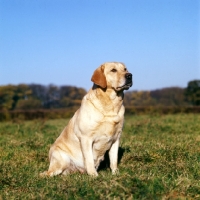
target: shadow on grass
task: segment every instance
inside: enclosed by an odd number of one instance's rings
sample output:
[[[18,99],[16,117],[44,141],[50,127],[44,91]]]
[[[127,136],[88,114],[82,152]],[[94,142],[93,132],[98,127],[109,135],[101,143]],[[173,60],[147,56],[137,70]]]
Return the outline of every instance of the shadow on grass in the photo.
[[[108,151],[105,153],[104,159],[100,164],[99,169],[98,167],[98,171],[104,170],[108,168],[110,168],[110,163]],[[125,151],[126,151],[128,150],[120,147],[119,146],[118,153],[118,164],[119,164],[123,156]]]

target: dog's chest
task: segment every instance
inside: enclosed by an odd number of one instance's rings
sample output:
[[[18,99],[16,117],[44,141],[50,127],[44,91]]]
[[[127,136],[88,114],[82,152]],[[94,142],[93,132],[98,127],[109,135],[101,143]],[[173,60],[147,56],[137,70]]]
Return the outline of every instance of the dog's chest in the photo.
[[[115,139],[118,135],[120,133],[121,133],[122,128],[123,124],[122,119],[118,116],[105,116],[101,123],[99,124],[97,129],[96,130],[95,137],[100,138],[102,138],[104,140],[111,140]]]
[[[104,154],[106,150],[110,149],[110,146],[116,141],[117,137],[117,133],[110,135],[112,134],[108,134],[108,132],[104,132],[104,133],[96,135],[93,145],[94,150],[98,151]]]
[[[118,139],[122,129],[121,125],[118,122],[117,124],[108,122],[109,121],[104,121],[106,122],[102,123],[98,130],[95,134],[94,136],[93,151],[94,151],[96,156],[98,157],[99,156],[104,155],[105,152],[110,149],[111,145]]]

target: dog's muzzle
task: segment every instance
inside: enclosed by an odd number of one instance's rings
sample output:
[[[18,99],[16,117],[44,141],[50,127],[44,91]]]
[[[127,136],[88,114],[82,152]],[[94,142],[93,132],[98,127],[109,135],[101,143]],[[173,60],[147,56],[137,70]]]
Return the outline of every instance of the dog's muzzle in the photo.
[[[123,86],[119,87],[116,88],[117,91],[124,90],[128,90],[132,85],[132,74],[130,73],[126,73],[125,76],[125,80],[126,78],[125,84]]]
[[[125,76],[126,80],[126,84],[131,84],[132,87],[132,74],[130,73],[126,73]]]
[[[127,73],[125,74],[126,82],[124,89],[125,89],[125,90],[130,88],[132,85],[132,74],[131,73]]]

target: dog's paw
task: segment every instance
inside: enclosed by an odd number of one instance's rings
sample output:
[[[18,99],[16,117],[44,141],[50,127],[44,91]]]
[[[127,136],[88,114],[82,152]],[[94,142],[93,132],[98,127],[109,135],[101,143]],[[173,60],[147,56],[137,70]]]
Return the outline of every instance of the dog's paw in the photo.
[[[98,174],[95,170],[94,172],[88,172],[88,176],[89,174],[90,176],[95,178],[96,176],[97,178]]]
[[[44,177],[48,176],[48,175],[47,171],[45,171],[39,174],[40,177]]]
[[[116,169],[112,169],[112,174],[114,175],[118,175],[119,173],[119,171],[117,167]]]

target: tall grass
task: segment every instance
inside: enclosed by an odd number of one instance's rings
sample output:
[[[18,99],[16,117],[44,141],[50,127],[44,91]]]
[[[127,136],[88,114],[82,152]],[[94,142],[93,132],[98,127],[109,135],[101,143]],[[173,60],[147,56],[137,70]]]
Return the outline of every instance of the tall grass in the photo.
[[[81,174],[77,173],[66,176],[59,176],[48,178],[43,178],[39,177],[39,173],[47,169],[49,164],[48,157],[48,152],[51,144],[53,143],[67,123],[66,119],[41,121],[40,120],[30,121],[4,122],[0,124],[0,199],[200,199],[200,115],[194,114],[178,114],[176,115],[135,115],[126,117],[123,133],[119,150],[119,175],[113,176],[110,171],[107,160],[100,166],[99,175],[97,178],[92,178],[85,174]]]

